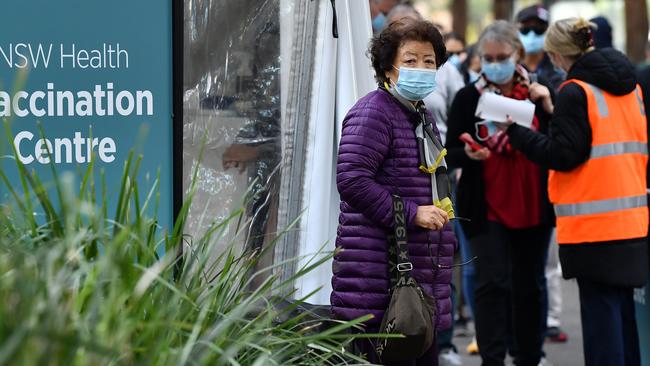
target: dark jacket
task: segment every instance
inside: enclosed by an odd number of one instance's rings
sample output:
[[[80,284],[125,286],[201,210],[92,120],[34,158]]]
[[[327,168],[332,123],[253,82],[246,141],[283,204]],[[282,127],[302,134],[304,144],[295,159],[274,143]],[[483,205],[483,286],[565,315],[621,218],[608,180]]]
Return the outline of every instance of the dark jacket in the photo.
[[[474,84],[470,84],[458,92],[452,104],[449,116],[447,142],[448,155],[447,159],[450,169],[462,168],[462,176],[458,183],[456,206],[458,216],[471,220],[462,222],[463,229],[469,238],[484,233],[487,227],[487,205],[485,195],[483,168],[483,162],[471,160],[464,151],[464,144],[458,137],[464,132],[470,133],[477,142],[475,123],[481,120],[474,115],[480,95]],[[544,169],[541,175],[541,186],[545,194],[541,194],[544,200],[540,206],[542,210],[542,225],[551,225],[555,222],[552,207],[548,201],[546,192],[548,174]],[[539,104],[535,112],[540,124],[541,131],[546,131],[550,115],[545,112]],[[540,77],[540,83],[545,83]]]
[[[507,130],[513,145],[532,160],[556,171],[571,171],[588,160],[591,150],[592,132],[588,118],[586,94],[576,83],[569,83],[561,89],[556,99],[555,110],[547,135],[536,133],[520,126],[513,125]],[[630,240],[564,245],[560,245],[560,257],[564,278],[583,278],[610,285],[630,287],[642,286],[646,281],[648,268],[647,238],[640,238]],[[624,55],[612,48],[592,51],[578,59],[569,72],[566,80],[577,79],[591,84],[614,95],[625,95],[634,91],[637,81],[634,67]]]
[[[378,327],[389,301],[388,235],[393,233],[392,193],[401,196],[405,203],[410,257],[414,267],[413,276],[426,292],[437,299],[437,329],[448,329],[451,325],[451,269],[456,242],[451,225],[446,225],[442,231],[427,230],[416,226],[414,220],[418,205],[432,205],[431,174],[420,172],[418,148],[414,128],[420,117],[417,112],[409,111],[385,89],[377,89],[359,100],[344,119],[337,164],[337,187],[341,197],[339,224],[336,242],[338,251],[334,258],[331,301],[333,314],[337,319],[351,320],[370,313],[375,316],[367,325]],[[445,268],[434,269],[438,263]]]

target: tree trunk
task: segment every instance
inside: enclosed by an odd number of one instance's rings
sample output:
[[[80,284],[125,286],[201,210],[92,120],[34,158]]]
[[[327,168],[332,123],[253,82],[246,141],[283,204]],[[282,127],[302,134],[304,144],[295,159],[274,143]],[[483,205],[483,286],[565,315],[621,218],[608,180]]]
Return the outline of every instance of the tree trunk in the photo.
[[[467,0],[455,0],[452,4],[453,27],[453,31],[458,34],[465,38],[465,35],[468,21],[467,12]]]
[[[504,19],[510,21],[512,18],[512,14],[514,6],[514,0],[494,0],[493,7],[494,11],[495,19]]]
[[[645,51],[648,40],[648,26],[647,7],[646,0],[625,0],[626,35],[626,42],[627,54],[631,61],[638,63],[645,60]]]

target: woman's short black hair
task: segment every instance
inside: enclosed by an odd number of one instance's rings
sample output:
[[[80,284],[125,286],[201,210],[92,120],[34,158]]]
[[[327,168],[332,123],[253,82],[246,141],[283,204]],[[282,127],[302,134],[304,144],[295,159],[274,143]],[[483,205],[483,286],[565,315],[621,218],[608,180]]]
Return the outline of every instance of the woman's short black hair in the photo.
[[[407,41],[431,42],[435,53],[436,68],[440,68],[446,60],[446,48],[441,33],[431,22],[424,20],[419,20],[408,18],[404,18],[392,23],[379,34],[374,37],[370,43],[369,52],[375,73],[375,78],[379,85],[382,85],[389,80],[385,77],[385,72],[391,70],[399,47]]]
[[[450,40],[456,40],[462,43],[463,47],[467,46],[466,45],[466,42],[464,37],[458,33],[452,31],[445,34],[443,37],[444,42],[446,42]]]

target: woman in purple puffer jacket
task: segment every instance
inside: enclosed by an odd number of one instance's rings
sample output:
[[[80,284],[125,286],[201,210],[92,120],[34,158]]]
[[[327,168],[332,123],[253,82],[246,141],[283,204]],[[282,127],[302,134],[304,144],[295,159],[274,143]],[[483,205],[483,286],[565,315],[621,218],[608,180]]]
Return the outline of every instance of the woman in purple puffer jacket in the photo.
[[[435,329],[440,330],[450,328],[452,320],[450,294],[451,269],[456,242],[449,220],[453,213],[444,189],[436,177],[442,173],[446,176],[445,155],[432,117],[424,108],[422,99],[435,89],[435,71],[445,60],[446,51],[441,34],[430,22],[410,19],[394,22],[371,42],[370,53],[379,88],[359,100],[345,117],[339,149],[337,168],[337,185],[342,201],[336,245],[338,251],[334,258],[331,301],[333,316],[338,319],[351,320],[369,314],[375,316],[366,324],[366,332],[373,333],[377,332],[390,298],[389,249],[387,238],[394,231],[391,195],[399,195],[405,202],[410,256],[413,267],[412,275],[423,289],[436,300]],[[402,365],[437,365],[435,345],[422,356]],[[371,342],[359,341],[356,349],[366,355],[371,362],[378,362]]]

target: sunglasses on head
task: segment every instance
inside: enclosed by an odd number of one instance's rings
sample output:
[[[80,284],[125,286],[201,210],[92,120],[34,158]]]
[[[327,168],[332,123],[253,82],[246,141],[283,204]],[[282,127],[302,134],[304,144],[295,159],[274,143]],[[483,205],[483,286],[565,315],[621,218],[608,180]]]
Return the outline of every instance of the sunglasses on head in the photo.
[[[522,27],[518,30],[524,35],[526,35],[530,32],[533,31],[535,34],[540,35],[544,34],[546,32],[547,28],[533,27]]]

